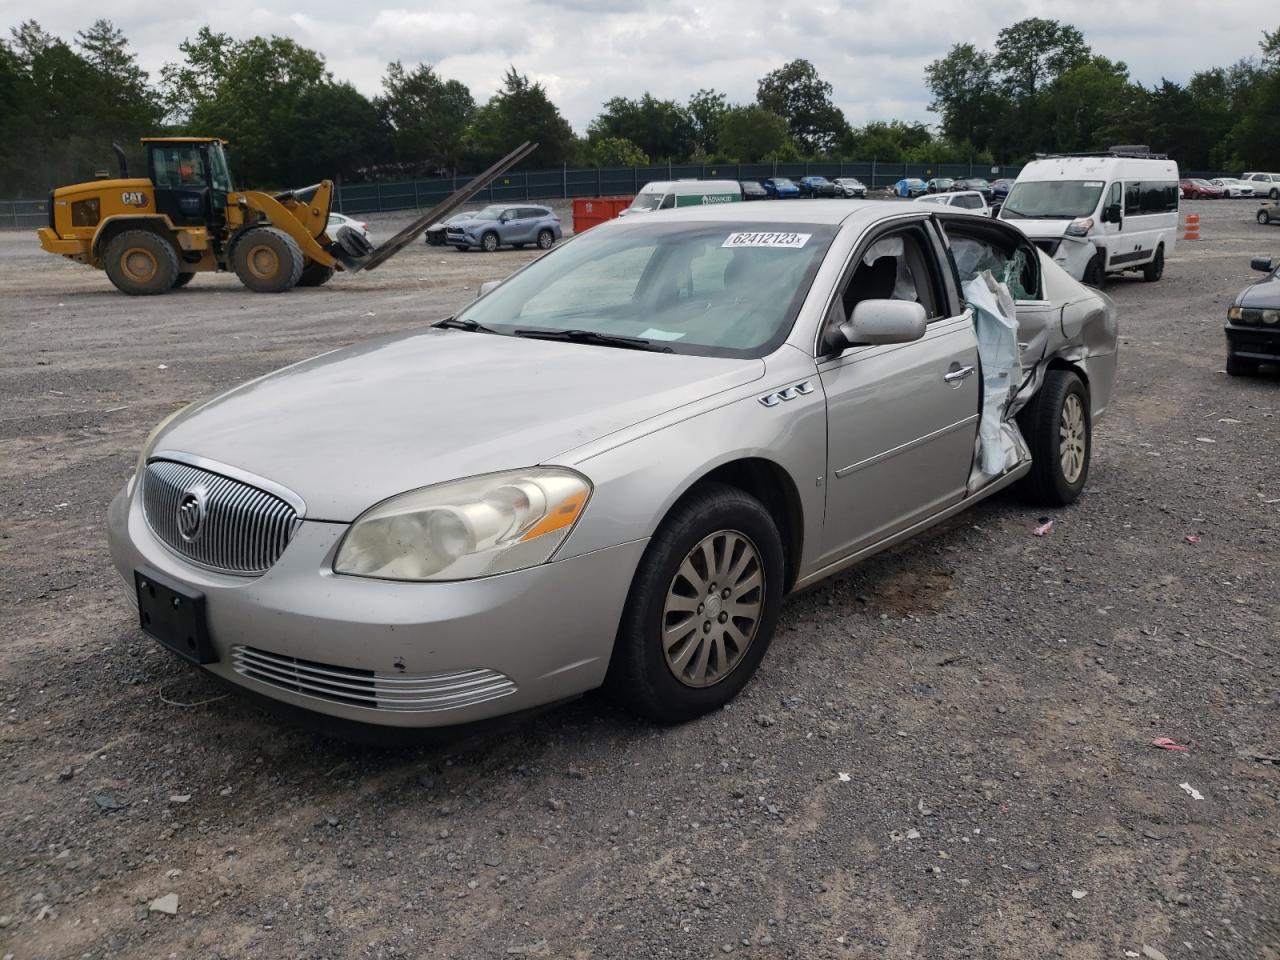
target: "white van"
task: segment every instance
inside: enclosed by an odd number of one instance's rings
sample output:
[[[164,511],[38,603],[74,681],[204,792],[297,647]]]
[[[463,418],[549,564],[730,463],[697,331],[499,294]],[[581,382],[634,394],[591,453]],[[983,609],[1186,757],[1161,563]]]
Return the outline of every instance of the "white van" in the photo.
[[[691,180],[655,181],[646,184],[637,195],[630,206],[618,214],[622,216],[643,212],[692,206],[736,202],[743,200],[740,182],[733,180]]]
[[[1165,258],[1173,252],[1178,228],[1179,174],[1176,163],[1142,148],[1115,148],[1106,154],[1050,157],[1033,161],[1022,170],[1002,206],[998,218],[1013,223],[1072,276],[1095,287],[1103,285],[1105,274],[1141,268],[1145,280],[1156,281],[1162,276]]]

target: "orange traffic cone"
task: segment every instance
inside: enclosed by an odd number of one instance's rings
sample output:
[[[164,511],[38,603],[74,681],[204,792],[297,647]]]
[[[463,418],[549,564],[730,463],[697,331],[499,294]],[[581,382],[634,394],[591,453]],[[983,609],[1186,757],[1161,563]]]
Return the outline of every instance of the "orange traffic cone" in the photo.
[[[1201,239],[1199,230],[1200,218],[1200,214],[1187,214],[1185,221],[1185,231],[1182,239],[1185,241],[1197,241]]]

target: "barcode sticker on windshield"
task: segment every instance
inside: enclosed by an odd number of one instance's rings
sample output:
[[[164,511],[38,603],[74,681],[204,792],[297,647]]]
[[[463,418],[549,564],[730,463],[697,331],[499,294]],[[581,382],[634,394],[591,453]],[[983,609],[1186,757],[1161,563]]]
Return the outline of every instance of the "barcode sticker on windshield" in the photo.
[[[777,232],[739,232],[730,234],[721,246],[730,248],[743,247],[800,248],[804,247],[812,235],[807,233]]]

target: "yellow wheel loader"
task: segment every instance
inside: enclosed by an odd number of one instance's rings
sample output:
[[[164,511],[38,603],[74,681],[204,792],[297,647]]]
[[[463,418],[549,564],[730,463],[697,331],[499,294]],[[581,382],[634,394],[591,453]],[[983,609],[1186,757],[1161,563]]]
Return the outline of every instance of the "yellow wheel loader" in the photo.
[[[233,271],[245,286],[256,292],[279,293],[297,286],[321,286],[337,271],[371,270],[409,244],[427,226],[453,212],[502,173],[534,151],[536,144],[523,144],[376,249],[362,235],[344,226],[331,238],[326,231],[334,189],[332,181],[276,194],[234,189],[222,141],[213,137],[143,138],[148,166],[147,178],[129,178],[125,154],[116,146],[121,176],[55,188],[49,204],[49,225],[37,231],[43,250],[104,270],[117,289],[132,295],[160,294],[188,283],[197,272]]]

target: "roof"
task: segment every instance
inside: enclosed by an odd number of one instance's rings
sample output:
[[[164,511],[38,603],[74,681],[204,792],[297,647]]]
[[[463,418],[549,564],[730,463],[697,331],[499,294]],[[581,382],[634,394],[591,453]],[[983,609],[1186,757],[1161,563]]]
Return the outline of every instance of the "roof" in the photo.
[[[801,199],[783,201],[700,205],[653,212],[640,216],[623,218],[622,223],[646,223],[678,221],[699,222],[730,222],[740,224],[804,223],[837,225],[853,219],[860,219],[871,222],[882,216],[914,212],[918,209],[894,200]]]
[[[142,143],[161,142],[184,143],[206,143],[217,142],[227,144],[226,140],[216,137],[203,137],[174,136],[170,137],[146,137],[140,138]]]

